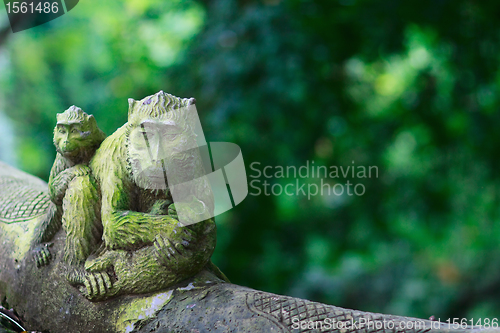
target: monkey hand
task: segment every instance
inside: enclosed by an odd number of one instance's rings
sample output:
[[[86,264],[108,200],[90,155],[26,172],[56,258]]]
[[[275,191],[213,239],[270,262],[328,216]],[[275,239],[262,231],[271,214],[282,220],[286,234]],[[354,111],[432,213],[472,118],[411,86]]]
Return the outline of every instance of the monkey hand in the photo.
[[[70,284],[74,286],[83,285],[85,282],[86,271],[80,267],[70,266],[69,266],[67,271],[65,273],[65,277]]]
[[[87,165],[79,164],[64,170],[59,173],[49,184],[49,194],[52,201],[58,206],[62,205],[62,202],[69,184],[74,178],[90,174],[90,169]]]
[[[155,254],[157,259],[159,263],[165,266],[170,265],[176,265],[182,257],[186,257],[189,256],[190,248],[195,241],[196,236],[194,232],[189,229],[185,227],[179,227],[177,232],[180,237],[176,236],[177,239],[170,239],[165,236],[161,234],[157,235],[153,244],[155,248]]]
[[[149,213],[149,214],[156,215],[169,215],[169,213],[168,209],[169,205],[172,206],[171,203],[173,203],[169,200],[159,200],[155,202]]]
[[[202,201],[193,196],[192,196],[191,200],[186,202],[186,201],[177,202],[169,206],[168,211],[168,215],[182,223],[184,225],[190,225],[206,220],[210,219],[212,216],[206,204]],[[179,212],[182,212],[180,220],[179,218]]]
[[[62,201],[65,195],[69,183],[73,178],[70,172],[66,172],[68,169],[59,173],[49,184],[49,194],[52,202],[60,207],[62,205]]]
[[[72,174],[72,179],[78,177],[88,175],[91,173],[90,167],[84,164],[78,164],[66,170],[64,170]]]
[[[168,215],[177,220],[178,220],[177,210],[175,206],[175,204],[171,204],[168,208]]]
[[[53,243],[44,243],[46,244],[41,244],[35,247],[32,251],[32,256],[38,268],[49,264],[51,259],[52,259],[52,256],[49,250],[49,247],[53,245]]]
[[[91,300],[96,300],[116,294],[120,289],[114,284],[118,281],[113,280],[114,270],[114,264],[118,261],[126,262],[127,251],[120,250],[118,251],[108,251],[96,258],[87,260],[85,264],[86,273],[80,290],[84,296]]]

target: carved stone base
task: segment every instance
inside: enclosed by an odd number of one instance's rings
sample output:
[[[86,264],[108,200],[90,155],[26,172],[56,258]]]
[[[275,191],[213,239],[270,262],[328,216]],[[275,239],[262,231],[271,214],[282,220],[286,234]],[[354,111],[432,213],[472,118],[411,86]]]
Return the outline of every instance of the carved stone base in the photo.
[[[26,329],[47,332],[142,332],[253,332],[364,332],[461,332],[478,333],[477,329],[454,330],[439,322],[356,311],[290,297],[281,296],[226,283],[206,270],[174,287],[150,294],[122,296],[103,301],[90,301],[66,280],[62,261],[65,239],[64,231],[60,230],[53,239],[54,244],[51,250],[53,258],[49,265],[37,268],[29,249],[41,219],[39,214],[31,218],[20,212],[28,206],[21,204],[17,208],[0,210],[0,301],[5,308],[15,308]],[[0,177],[13,177],[26,186],[44,190],[44,182],[0,163]],[[0,181],[0,196],[16,195],[6,190],[12,183]],[[20,220],[2,219],[2,212],[6,212]],[[500,330],[488,330],[487,333],[496,333]],[[28,191],[31,197],[37,193]]]

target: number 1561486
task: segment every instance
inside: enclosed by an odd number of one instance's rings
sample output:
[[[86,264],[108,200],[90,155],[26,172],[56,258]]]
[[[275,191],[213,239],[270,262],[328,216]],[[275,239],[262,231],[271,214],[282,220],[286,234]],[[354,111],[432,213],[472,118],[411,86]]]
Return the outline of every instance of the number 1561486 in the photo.
[[[23,2],[12,2],[6,4],[8,14],[9,13],[17,14],[20,13],[24,14],[27,13],[43,13],[47,14],[52,13],[58,13],[59,9],[58,2],[39,2],[38,4]]]

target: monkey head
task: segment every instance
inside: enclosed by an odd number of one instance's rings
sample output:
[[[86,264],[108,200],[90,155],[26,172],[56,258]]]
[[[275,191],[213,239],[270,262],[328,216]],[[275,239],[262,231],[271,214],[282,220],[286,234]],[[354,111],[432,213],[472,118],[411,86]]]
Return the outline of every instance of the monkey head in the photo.
[[[101,143],[105,139],[105,135],[98,127],[95,118],[91,115],[86,114],[80,107],[72,106],[62,113],[57,114],[57,123],[54,132],[54,137],[53,139],[57,152],[75,164],[82,163],[87,163]]]
[[[128,137],[128,155],[130,171],[136,184],[142,188],[154,190],[166,189],[173,182],[182,182],[183,174],[190,171],[189,164],[194,163],[190,155],[190,150],[197,149],[196,136],[194,131],[196,111],[194,98],[184,99],[160,91],[156,94],[137,101],[129,98]],[[184,170],[179,174],[179,170]]]

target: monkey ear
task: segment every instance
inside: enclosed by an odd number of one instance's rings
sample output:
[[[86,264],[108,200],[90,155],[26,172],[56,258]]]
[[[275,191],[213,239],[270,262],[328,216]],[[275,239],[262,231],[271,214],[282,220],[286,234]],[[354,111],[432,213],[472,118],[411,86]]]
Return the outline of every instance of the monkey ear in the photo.
[[[90,124],[91,128],[93,128],[97,127],[97,124],[95,119],[93,115],[88,115],[87,118],[88,123]]]
[[[135,104],[137,101],[132,98],[129,98],[128,101],[129,104],[129,108],[132,108]]]
[[[129,106],[128,115],[129,119],[132,114],[135,106],[138,101],[134,100],[133,98],[129,98],[128,100]]]

